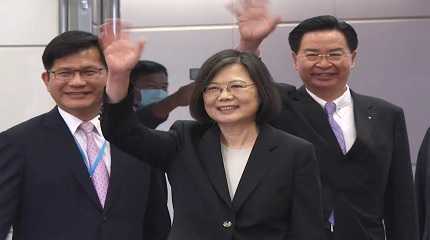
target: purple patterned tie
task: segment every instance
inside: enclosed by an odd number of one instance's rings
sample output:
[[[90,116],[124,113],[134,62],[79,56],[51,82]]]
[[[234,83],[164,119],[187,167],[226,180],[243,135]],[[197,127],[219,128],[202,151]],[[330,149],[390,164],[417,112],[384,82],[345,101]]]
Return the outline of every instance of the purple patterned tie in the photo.
[[[343,154],[347,153],[346,152],[346,147],[342,129],[340,127],[333,117],[333,115],[336,110],[336,104],[332,102],[327,102],[324,107],[324,109],[328,117],[329,123],[333,132],[335,135]],[[330,222],[331,226],[331,231],[333,231],[333,227],[335,223],[334,211],[332,210],[329,217],[328,221]]]
[[[109,177],[105,163],[102,159],[95,170],[92,177],[92,181],[100,201],[103,208],[104,206],[107,192],[109,181]],[[80,128],[84,133],[86,137],[87,146],[86,150],[89,163],[89,167],[93,165],[99,151],[99,147],[97,145],[95,141],[94,125],[90,122],[83,122],[80,126]]]
[[[346,152],[346,147],[343,132],[339,125],[338,124],[333,117],[333,115],[336,110],[336,104],[332,102],[327,102],[325,105],[324,109],[328,116],[329,123],[333,132],[335,135],[339,145],[341,149],[343,154],[347,153]]]

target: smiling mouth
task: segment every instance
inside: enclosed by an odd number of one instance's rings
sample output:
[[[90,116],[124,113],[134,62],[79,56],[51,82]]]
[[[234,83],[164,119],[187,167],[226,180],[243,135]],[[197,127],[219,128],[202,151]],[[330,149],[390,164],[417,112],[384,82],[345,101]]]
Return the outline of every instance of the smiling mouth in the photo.
[[[333,79],[334,79],[337,74],[335,73],[314,73],[310,75],[316,80],[323,81],[329,81]]]
[[[337,74],[335,73],[312,73],[313,76],[322,77],[331,77]]]
[[[70,92],[65,94],[68,96],[73,97],[83,97],[89,94],[89,92]]]
[[[232,111],[238,108],[238,106],[224,106],[220,107],[217,107],[218,110],[222,112],[227,112]]]

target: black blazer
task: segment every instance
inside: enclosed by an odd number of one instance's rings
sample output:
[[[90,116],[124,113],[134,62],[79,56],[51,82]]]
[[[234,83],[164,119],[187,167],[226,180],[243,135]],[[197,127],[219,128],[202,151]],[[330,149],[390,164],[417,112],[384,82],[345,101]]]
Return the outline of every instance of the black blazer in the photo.
[[[430,127],[427,131],[419,151],[417,160],[415,176],[415,180],[417,196],[417,200],[419,221],[419,240],[430,240],[430,230],[429,226],[430,222]]]
[[[111,173],[105,208],[102,208],[74,139],[56,107],[53,110],[14,127],[0,134],[0,239],[4,239],[12,224],[14,228],[13,239],[38,240],[54,239],[59,240],[114,240],[123,239],[132,240],[163,239],[167,236],[170,225],[170,220],[166,206],[165,191],[161,184],[164,176],[157,172],[153,171],[146,165],[119,150],[111,144]]]
[[[169,240],[221,240],[225,239],[268,240],[302,239],[307,240],[320,239],[322,230],[322,221],[320,199],[320,186],[313,148],[311,144],[267,125],[259,126],[259,134],[233,199],[229,195],[221,153],[220,140],[220,131],[215,124],[202,124],[192,121],[177,121],[168,132],[152,130],[143,126],[131,109],[131,104],[125,101],[114,105],[106,104],[103,109],[102,124],[104,135],[122,149],[163,169],[167,172],[172,189],[174,212],[174,218]]]
[[[158,117],[154,115],[152,108],[153,105],[148,105],[150,106],[146,106],[136,111],[136,115],[137,115],[141,123],[150,128],[154,129],[158,127],[159,125],[167,120],[167,116],[166,118],[158,118]]]
[[[357,136],[355,143],[347,154],[343,155],[321,106],[311,98],[303,87],[296,91],[291,85],[281,84],[278,86],[283,99],[283,111],[272,124],[281,129],[312,142],[315,148],[319,162],[323,192],[324,218],[327,222],[331,209],[334,209],[336,222],[334,235],[336,240],[361,240],[365,239],[382,240],[387,236],[387,240],[412,240],[417,239],[417,216],[408,141],[404,117],[402,109],[383,100],[358,94],[351,90]]]

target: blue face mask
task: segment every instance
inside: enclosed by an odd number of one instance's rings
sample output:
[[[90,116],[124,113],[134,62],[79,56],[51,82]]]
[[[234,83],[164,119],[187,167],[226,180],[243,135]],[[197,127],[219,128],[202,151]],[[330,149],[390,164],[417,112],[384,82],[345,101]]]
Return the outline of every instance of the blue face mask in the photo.
[[[168,94],[167,91],[166,91],[162,89],[140,89],[141,98],[140,107],[140,108],[160,101],[167,97]]]

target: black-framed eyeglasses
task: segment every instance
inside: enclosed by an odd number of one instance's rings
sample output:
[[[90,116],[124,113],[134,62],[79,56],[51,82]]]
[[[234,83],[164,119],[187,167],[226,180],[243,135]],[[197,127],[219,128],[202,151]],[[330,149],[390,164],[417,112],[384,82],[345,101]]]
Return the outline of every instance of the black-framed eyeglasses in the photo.
[[[248,87],[253,86],[256,84],[254,83],[250,83],[242,81],[234,80],[236,81],[231,81],[226,84],[228,85],[222,85],[214,83],[209,84],[204,90],[204,94],[208,97],[216,97],[220,96],[224,89],[233,95],[239,95],[243,93],[247,90]]]
[[[337,52],[326,53],[328,54],[323,54],[315,52],[306,52],[302,54],[299,55],[302,55],[307,61],[314,62],[319,62],[323,60],[323,58],[326,58],[327,61],[332,62],[336,62],[340,61],[345,58],[344,57],[348,55],[348,54],[342,51],[335,51]]]
[[[53,71],[48,71],[53,77],[53,79],[55,79],[63,81],[68,81],[74,78],[76,73],[78,72],[81,78],[85,80],[92,80],[97,78],[101,76],[101,74],[107,69],[103,68],[85,68],[81,69],[61,69]]]

